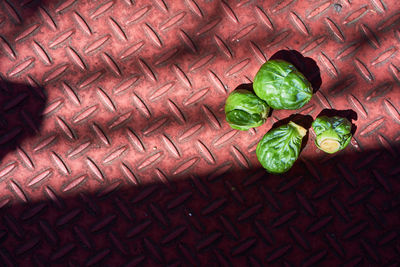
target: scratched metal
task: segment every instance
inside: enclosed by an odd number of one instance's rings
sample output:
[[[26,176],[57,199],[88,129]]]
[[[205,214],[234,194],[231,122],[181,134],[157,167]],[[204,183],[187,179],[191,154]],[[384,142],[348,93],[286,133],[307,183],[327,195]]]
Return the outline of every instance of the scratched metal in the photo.
[[[400,261],[399,217],[400,84],[400,10],[395,0],[343,1],[228,1],[177,0],[112,1],[17,1],[5,0],[0,2],[0,208],[0,260],[3,266],[121,266],[199,266],[203,265],[226,266],[397,266]],[[323,109],[352,110],[357,113],[356,132],[350,146],[336,155],[328,156],[316,149],[312,133],[298,161],[289,173],[279,176],[269,175],[262,170],[255,156],[255,146],[264,133],[276,122],[291,115],[289,111],[274,111],[266,124],[247,133],[231,130],[224,120],[224,102],[228,94],[241,84],[250,83],[261,64],[277,52],[285,49],[295,50],[316,62],[320,70],[322,85],[307,105],[297,112],[315,118]]]

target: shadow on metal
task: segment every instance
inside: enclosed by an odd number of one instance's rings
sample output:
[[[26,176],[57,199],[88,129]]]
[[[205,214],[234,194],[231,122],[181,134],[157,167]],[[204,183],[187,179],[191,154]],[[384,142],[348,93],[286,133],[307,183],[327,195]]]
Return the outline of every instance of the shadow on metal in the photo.
[[[43,88],[24,84],[14,83],[6,81],[2,81],[0,84],[0,163],[4,156],[18,148],[26,139],[33,137],[39,133],[43,118],[43,114],[47,100],[46,93]]]
[[[284,264],[294,266],[308,266],[312,265],[337,266],[355,261],[364,265],[385,265],[399,261],[398,233],[400,218],[398,211],[400,204],[399,168],[397,161],[387,151],[375,150],[356,153],[346,150],[328,158],[300,158],[289,172],[280,176],[267,174],[263,169],[243,170],[234,170],[227,165],[208,175],[201,177],[194,174],[184,173],[177,177],[168,177],[159,174],[154,176],[152,184],[142,184],[140,180],[137,186],[123,187],[119,177],[92,193],[82,190],[79,194],[73,193],[80,187],[63,188],[64,193],[58,196],[49,186],[44,189],[48,200],[23,202],[25,198],[14,188],[15,193],[21,203],[10,203],[9,199],[0,199],[0,260],[4,266],[203,266],[212,262],[216,265],[237,266],[257,265],[280,266]],[[329,169],[332,175],[322,177],[318,175],[320,169]],[[396,146],[394,150],[399,151],[400,147]],[[356,176],[352,170],[358,171]]]

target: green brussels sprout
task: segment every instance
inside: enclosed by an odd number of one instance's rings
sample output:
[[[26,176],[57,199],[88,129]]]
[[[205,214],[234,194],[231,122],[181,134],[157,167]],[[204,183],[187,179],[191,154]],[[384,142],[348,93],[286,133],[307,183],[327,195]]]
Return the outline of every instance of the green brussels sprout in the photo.
[[[337,116],[330,117],[324,116],[320,116],[312,123],[312,127],[316,135],[315,143],[319,149],[325,152],[330,154],[334,153],[343,149],[348,145],[350,141],[352,136],[351,131],[351,123],[345,118]]]
[[[228,97],[226,101],[225,108],[226,120],[232,128],[239,130],[248,130],[251,128],[261,126],[265,121],[268,115],[270,109],[266,102],[257,97],[254,93],[248,90],[243,89],[239,89],[232,92]]]
[[[306,129],[299,125],[291,121],[286,125],[281,126],[267,132],[258,144],[256,150],[256,154],[258,159],[261,164],[268,172],[276,174],[287,172],[292,166],[297,159],[299,155],[303,138],[306,134]]]
[[[292,110],[301,108],[311,99],[313,90],[311,84],[302,73],[298,71],[294,65],[283,60],[270,60],[262,65],[255,77],[253,85],[255,93],[258,97],[267,102],[270,107],[274,109],[285,109]]]

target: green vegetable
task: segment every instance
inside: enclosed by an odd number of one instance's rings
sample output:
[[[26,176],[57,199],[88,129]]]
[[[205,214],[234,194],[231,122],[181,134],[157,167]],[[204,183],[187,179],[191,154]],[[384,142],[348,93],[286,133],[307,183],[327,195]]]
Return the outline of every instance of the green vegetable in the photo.
[[[228,97],[226,101],[225,108],[226,120],[232,128],[239,130],[248,130],[251,128],[261,126],[265,121],[268,115],[270,109],[266,102],[257,97],[255,94],[248,90],[243,89],[239,89],[232,92]]]
[[[311,99],[313,90],[310,82],[306,79],[304,75],[298,71],[294,65],[283,60],[270,60],[263,64],[254,79],[253,87],[256,95],[260,98],[267,102],[270,107],[274,109],[290,109],[288,110],[298,109],[304,106]]]
[[[261,164],[268,172],[277,174],[285,172],[289,170],[297,159],[299,155],[303,138],[306,134],[306,129],[293,122],[290,122],[286,125],[284,125],[267,132],[258,144],[256,150],[256,154],[258,159]]]
[[[330,154],[334,153],[343,149],[348,145],[350,141],[352,136],[351,131],[351,123],[345,118],[337,116],[330,117],[324,116],[320,116],[312,123],[312,127],[316,135],[315,144],[316,142],[317,147],[325,152]]]

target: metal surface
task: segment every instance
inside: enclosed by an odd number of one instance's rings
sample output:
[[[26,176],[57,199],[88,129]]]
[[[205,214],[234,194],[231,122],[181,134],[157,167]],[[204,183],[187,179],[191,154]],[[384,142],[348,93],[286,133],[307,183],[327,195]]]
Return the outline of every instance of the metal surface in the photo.
[[[0,105],[0,180],[0,258],[3,266],[117,266],[121,265],[218,266],[340,266],[398,266],[400,260],[399,219],[400,65],[398,49],[400,38],[400,10],[395,0],[345,1],[202,1],[198,0],[100,1],[5,1],[0,2]],[[287,111],[274,111],[266,124],[247,133],[231,130],[224,120],[223,104],[229,92],[244,83],[250,83],[261,64],[282,49],[295,50],[318,64],[322,83],[310,102],[298,112],[316,117],[323,109],[352,110],[357,113],[357,129],[350,147],[334,156],[327,156],[316,149],[311,135],[298,161],[289,173],[279,176],[269,175],[261,169],[255,155],[255,146],[264,133],[276,122],[293,114]],[[318,79],[318,71],[309,73],[313,79]]]

